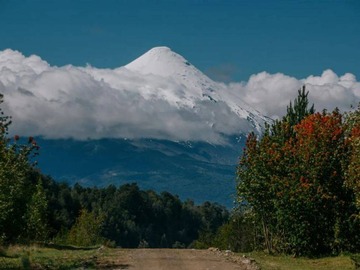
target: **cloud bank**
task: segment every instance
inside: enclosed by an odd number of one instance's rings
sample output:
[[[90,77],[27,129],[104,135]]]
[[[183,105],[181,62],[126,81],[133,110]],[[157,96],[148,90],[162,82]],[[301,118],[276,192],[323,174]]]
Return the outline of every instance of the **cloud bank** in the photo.
[[[142,75],[122,67],[115,69],[98,69],[90,66],[76,67],[71,65],[60,67],[52,66],[37,56],[26,57],[19,52],[8,49],[0,52],[0,92],[4,94],[5,100],[2,106],[6,114],[13,117],[12,133],[27,136],[42,136],[53,139],[62,138],[87,139],[110,138],[152,138],[178,140],[194,140],[221,143],[224,135],[238,134],[240,130],[245,131],[248,127],[246,121],[234,113],[224,101],[215,102],[204,98],[194,99],[191,105],[182,102],[186,94],[182,85],[171,78],[166,78],[156,75]],[[304,79],[298,79],[281,74],[271,74],[264,72],[251,76],[247,82],[223,84],[219,82],[219,89],[237,96],[263,114],[273,118],[281,117],[286,111],[286,106],[296,97],[298,89],[305,83],[310,91],[310,101],[316,104],[316,110],[340,108],[347,111],[351,105],[356,106],[360,99],[360,85],[353,74],[348,73],[340,77],[330,70],[326,70],[319,76],[310,76]]]
[[[286,112],[286,107],[296,98],[298,89],[305,85],[309,95],[309,101],[315,105],[316,112],[324,109],[331,111],[337,107],[343,111],[349,111],[353,105],[355,108],[360,101],[360,84],[352,73],[347,73],[340,77],[330,69],[325,71],[319,76],[311,75],[304,79],[297,79],[281,73],[274,74],[270,74],[266,72],[262,72],[258,74],[252,75],[247,83],[230,83],[229,86],[232,90],[241,92],[243,100],[255,108],[263,114],[271,118],[276,119],[282,117]]]

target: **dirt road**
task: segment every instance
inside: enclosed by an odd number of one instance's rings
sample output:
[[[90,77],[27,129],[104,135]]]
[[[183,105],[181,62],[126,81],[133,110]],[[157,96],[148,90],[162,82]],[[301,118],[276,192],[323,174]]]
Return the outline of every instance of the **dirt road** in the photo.
[[[236,255],[228,254],[223,252],[207,250],[174,249],[173,249],[134,249],[130,250],[121,250],[113,262],[115,266],[113,269],[145,270],[210,270],[214,269],[225,270],[251,270],[255,269],[254,266],[244,259]]]

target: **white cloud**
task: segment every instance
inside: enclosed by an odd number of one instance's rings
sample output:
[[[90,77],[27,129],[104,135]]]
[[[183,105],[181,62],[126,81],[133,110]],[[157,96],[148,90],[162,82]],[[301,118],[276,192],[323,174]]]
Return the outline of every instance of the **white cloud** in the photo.
[[[248,82],[224,84],[218,84],[225,98],[216,102],[205,97],[195,98],[188,93],[182,84],[173,79],[150,74],[142,75],[123,67],[116,69],[97,69],[90,66],[82,67],[67,66],[59,67],[51,66],[37,56],[24,57],[20,52],[9,50],[0,51],[0,92],[5,95],[5,102],[2,106],[6,114],[13,116],[12,132],[25,136],[43,136],[47,138],[74,138],[78,139],[111,137],[112,138],[153,138],[179,140],[198,140],[219,143],[223,142],[223,135],[237,134],[241,130],[250,130],[250,124],[244,119],[240,119],[230,103],[240,99],[269,117],[280,117],[285,113],[287,104],[296,97],[298,89],[305,83],[310,91],[310,100],[315,103],[317,111],[325,108],[332,110],[335,106],[347,110],[351,104],[356,105],[360,98],[360,85],[355,76],[349,73],[340,77],[330,70],[325,71],[321,76],[311,76],[301,80],[281,74],[269,74],[264,72],[251,76]]]
[[[286,107],[293,98],[296,97],[297,91],[301,86],[303,84],[298,80],[280,73],[274,74],[270,74],[266,72],[260,72],[262,73],[252,75],[247,83],[233,83],[229,84],[229,87],[242,93],[242,97],[244,101],[255,108],[263,114],[271,118],[276,118],[282,115],[286,112]]]
[[[309,102],[314,104],[317,111],[321,111],[324,109],[331,111],[337,107],[343,111],[347,111],[351,109],[351,105],[356,107],[360,100],[360,85],[353,74],[347,73],[339,78],[332,70],[326,70],[319,76],[310,76],[304,79],[297,79],[280,73],[274,74],[270,74],[266,72],[262,72],[256,75],[252,75],[247,83],[230,83],[229,87],[242,93],[242,97],[244,101],[255,108],[263,114],[274,119],[282,117],[286,112],[286,108],[297,96],[297,92],[304,84],[309,92]]]
[[[109,137],[114,138],[152,138],[182,140],[198,140],[219,143],[223,142],[223,134],[234,134],[239,132],[243,125],[236,114],[224,103],[200,99],[185,105],[180,102],[187,98],[182,86],[172,80],[153,75],[140,75],[125,68],[113,69],[97,69],[89,66],[83,67],[66,66],[62,67],[51,67],[39,58],[34,56],[27,58],[17,51],[7,50],[0,53],[0,92],[5,95],[5,102],[3,106],[5,113],[13,117],[12,132],[26,136],[30,135],[35,136],[39,135],[49,138],[73,138],[80,139]]]
[[[326,109],[330,111],[337,107],[343,111],[349,111],[352,106],[356,107],[360,100],[360,83],[356,81],[355,75],[347,73],[339,78],[332,70],[325,70],[321,76],[311,76],[301,81],[308,87],[306,88],[310,91],[309,96],[311,101],[315,104],[315,108],[319,111]]]

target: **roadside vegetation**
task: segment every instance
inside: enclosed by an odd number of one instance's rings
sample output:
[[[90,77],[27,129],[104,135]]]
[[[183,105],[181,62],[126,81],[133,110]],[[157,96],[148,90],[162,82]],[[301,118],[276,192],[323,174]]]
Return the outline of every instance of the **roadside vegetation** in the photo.
[[[358,252],[360,248],[360,227],[359,210],[360,156],[359,152],[360,132],[360,108],[344,115],[336,109],[332,112],[314,112],[313,107],[308,106],[307,94],[304,87],[295,102],[288,107],[287,113],[282,120],[275,121],[272,125],[268,126],[262,137],[258,138],[253,134],[249,134],[244,152],[238,168],[238,190],[239,209],[251,217],[254,223],[254,234],[256,238],[253,248],[264,249],[271,254],[289,254],[295,256],[312,256],[335,255],[346,252]]]
[[[293,256],[285,255],[270,255],[266,253],[262,252],[253,252],[246,255],[254,259],[261,270],[306,270],[349,270],[358,269],[354,267],[354,263],[349,255],[343,255],[331,257],[311,258],[299,257],[301,258],[294,258]]]
[[[123,249],[111,249],[104,247],[86,247],[86,248],[67,246],[58,246],[58,245],[47,247],[36,245],[24,246],[14,245],[7,248],[6,253],[0,256],[0,269],[59,269],[63,270],[72,269],[126,269],[128,266],[126,261],[127,251]]]

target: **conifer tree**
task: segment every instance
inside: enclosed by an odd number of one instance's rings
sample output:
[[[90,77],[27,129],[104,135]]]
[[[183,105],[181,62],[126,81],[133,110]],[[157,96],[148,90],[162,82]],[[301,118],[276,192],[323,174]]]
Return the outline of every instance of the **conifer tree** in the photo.
[[[314,113],[315,112],[313,104],[310,108],[309,105],[308,96],[309,92],[306,92],[305,86],[303,86],[301,90],[299,88],[297,97],[294,101],[294,105],[293,106],[291,101],[290,104],[287,108],[287,113],[284,117],[284,121],[285,119],[289,124],[292,127],[300,123],[305,117]]]

